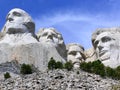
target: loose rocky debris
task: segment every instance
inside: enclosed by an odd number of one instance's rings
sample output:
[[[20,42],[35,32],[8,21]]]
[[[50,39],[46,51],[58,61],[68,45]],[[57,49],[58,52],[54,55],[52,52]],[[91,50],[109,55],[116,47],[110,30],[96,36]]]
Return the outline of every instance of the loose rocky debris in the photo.
[[[82,70],[75,70],[71,71],[63,70],[54,70],[52,71],[38,72],[28,75],[23,75],[11,73],[10,72],[11,78],[5,80],[3,76],[4,73],[2,71],[0,74],[0,90],[114,90],[114,88],[118,88],[116,89],[119,90],[120,88],[120,84],[118,80],[113,80],[109,78],[102,78],[98,75],[96,75],[81,71]],[[78,71],[79,73],[79,74],[77,73]]]

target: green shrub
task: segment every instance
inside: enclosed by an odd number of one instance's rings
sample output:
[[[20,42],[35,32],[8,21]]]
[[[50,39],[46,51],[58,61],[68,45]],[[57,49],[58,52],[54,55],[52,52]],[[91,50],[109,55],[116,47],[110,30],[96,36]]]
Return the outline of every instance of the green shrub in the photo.
[[[114,78],[115,79],[119,79],[120,81],[120,67],[119,65],[116,69],[115,67]]]
[[[86,62],[82,62],[81,64],[80,62],[80,68],[85,71],[87,71],[87,63]]]
[[[9,73],[7,71],[4,75],[4,78],[7,79],[11,77]]]
[[[56,68],[56,62],[53,58],[52,56],[50,60],[48,63],[48,69],[52,70]]]
[[[110,67],[105,67],[106,75],[108,77],[114,78],[115,72],[115,70]]]
[[[23,64],[22,63],[20,72],[23,74],[32,74],[32,69],[31,65],[27,64]]]
[[[68,71],[72,70],[73,66],[72,62],[67,62],[64,64],[64,68],[68,70]]]
[[[87,62],[83,62],[80,64],[80,68],[83,70],[88,72],[97,74],[103,77],[105,76],[105,70],[104,66],[101,62],[100,60],[96,60],[96,61],[85,63]]]
[[[103,64],[101,62],[100,64],[98,60],[98,63],[96,60],[95,64],[93,61],[94,65],[91,67],[93,67],[92,70],[92,72],[101,76],[105,76],[105,68]]]
[[[96,61],[85,63],[87,62],[82,62],[80,65],[80,69],[81,69],[88,72],[97,74],[103,77],[106,76],[111,78],[114,79],[120,80],[120,66],[118,66],[118,67],[114,69],[109,67],[105,67],[103,63],[102,64],[100,60],[96,60]]]
[[[91,73],[92,71],[91,72],[92,64],[91,62],[85,63],[87,62],[83,62],[80,64],[80,68],[83,70]]]
[[[56,63],[55,68],[58,69],[63,69],[63,64],[59,61],[57,62]]]

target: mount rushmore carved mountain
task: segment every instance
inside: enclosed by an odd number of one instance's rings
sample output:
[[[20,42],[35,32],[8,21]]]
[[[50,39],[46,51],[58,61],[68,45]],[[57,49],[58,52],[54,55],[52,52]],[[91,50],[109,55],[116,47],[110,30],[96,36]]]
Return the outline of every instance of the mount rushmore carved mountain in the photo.
[[[32,19],[30,15],[26,12],[25,11],[18,8],[14,8],[16,9],[12,9],[7,15],[6,22],[1,31],[0,36],[0,64],[7,62],[16,61],[21,64],[23,63],[30,64],[34,65],[36,67],[40,70],[46,70],[48,62],[52,56],[56,61],[59,61],[65,63],[66,61],[70,61],[74,64],[74,68],[79,68],[80,63],[85,61],[85,62],[97,60],[98,59],[102,61],[105,66],[109,66],[113,68],[114,68],[120,65],[120,56],[119,58],[120,53],[119,49],[120,43],[119,45],[120,35],[120,28],[105,28],[97,29],[92,35],[92,41],[91,41],[93,46],[91,49],[87,50],[83,49],[85,48],[79,44],[73,43],[71,43],[67,45],[65,45],[64,40],[61,33],[60,33],[54,28],[41,28],[38,33],[35,34],[35,24]]]

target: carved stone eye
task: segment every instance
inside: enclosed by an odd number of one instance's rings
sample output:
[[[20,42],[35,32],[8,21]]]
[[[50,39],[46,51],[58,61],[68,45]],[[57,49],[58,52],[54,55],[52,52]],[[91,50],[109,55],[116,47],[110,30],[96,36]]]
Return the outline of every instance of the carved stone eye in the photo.
[[[13,12],[13,15],[16,16],[21,16],[21,14],[17,12]]]
[[[106,36],[107,37],[103,37],[101,40],[102,42],[106,42],[111,41],[111,38]]]
[[[43,33],[42,36],[47,36],[48,33]]]
[[[68,53],[71,55],[75,55],[74,56],[76,55],[76,51],[72,51]]]

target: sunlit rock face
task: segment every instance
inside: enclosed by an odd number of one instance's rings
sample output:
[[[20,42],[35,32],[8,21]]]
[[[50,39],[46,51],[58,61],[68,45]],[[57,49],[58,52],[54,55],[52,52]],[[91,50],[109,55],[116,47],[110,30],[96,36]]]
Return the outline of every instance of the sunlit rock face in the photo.
[[[20,43],[18,44],[23,43],[28,43],[37,42],[37,40],[36,40],[34,32],[35,32],[35,25],[32,19],[25,11],[18,8],[14,8],[16,9],[13,9],[8,13],[6,18],[6,22],[2,30],[2,34],[3,33],[6,35],[2,38],[4,39],[0,42],[3,43],[8,43],[10,44],[13,43],[11,44],[16,43]]]
[[[73,43],[71,43],[66,46],[67,48],[67,61],[71,61],[73,63],[74,67],[75,68],[79,68],[80,67],[80,63],[84,61],[85,61],[84,49],[81,45]]]
[[[37,38],[38,37],[40,43],[44,44],[50,47],[55,47],[57,51],[60,55],[61,57],[66,58],[66,47],[64,43],[64,41],[62,35],[58,32],[57,31],[55,28],[42,28],[42,30],[41,28],[37,34]]]
[[[38,39],[34,32],[35,32],[35,26],[34,22],[33,22],[31,17],[24,11],[20,9],[16,8],[14,9],[13,9],[8,13],[6,22],[3,28],[1,33],[0,34],[0,64],[3,63],[14,61],[16,61],[21,64],[23,63],[27,64],[31,64],[33,65],[40,70],[43,71],[47,69],[47,66],[50,59],[52,57],[57,61],[59,61],[63,63],[66,61],[66,49],[63,41],[62,36],[61,34],[55,32],[56,35],[55,36],[58,41],[56,39],[54,43],[46,43],[46,41],[44,41],[44,44],[41,40],[39,41]],[[57,34],[57,38],[56,36]],[[59,40],[58,38],[59,36]],[[45,40],[44,38],[43,40]]]
[[[4,28],[2,32],[8,33],[8,34],[23,33],[30,32],[28,33],[33,33],[34,35],[35,29],[35,25],[32,19],[29,15],[28,13],[21,9],[17,8],[13,9],[7,14],[6,21]]]
[[[85,52],[84,52],[86,57],[85,62],[92,62],[96,60],[96,54],[94,48],[92,47],[93,48],[86,49]]]
[[[120,28],[102,28],[104,29],[99,29],[95,31],[92,35],[92,43],[94,47],[97,59],[101,60],[104,65],[109,66],[113,68],[118,67],[116,66],[120,65],[120,55],[119,57],[120,53],[120,42],[119,44],[120,38]]]

